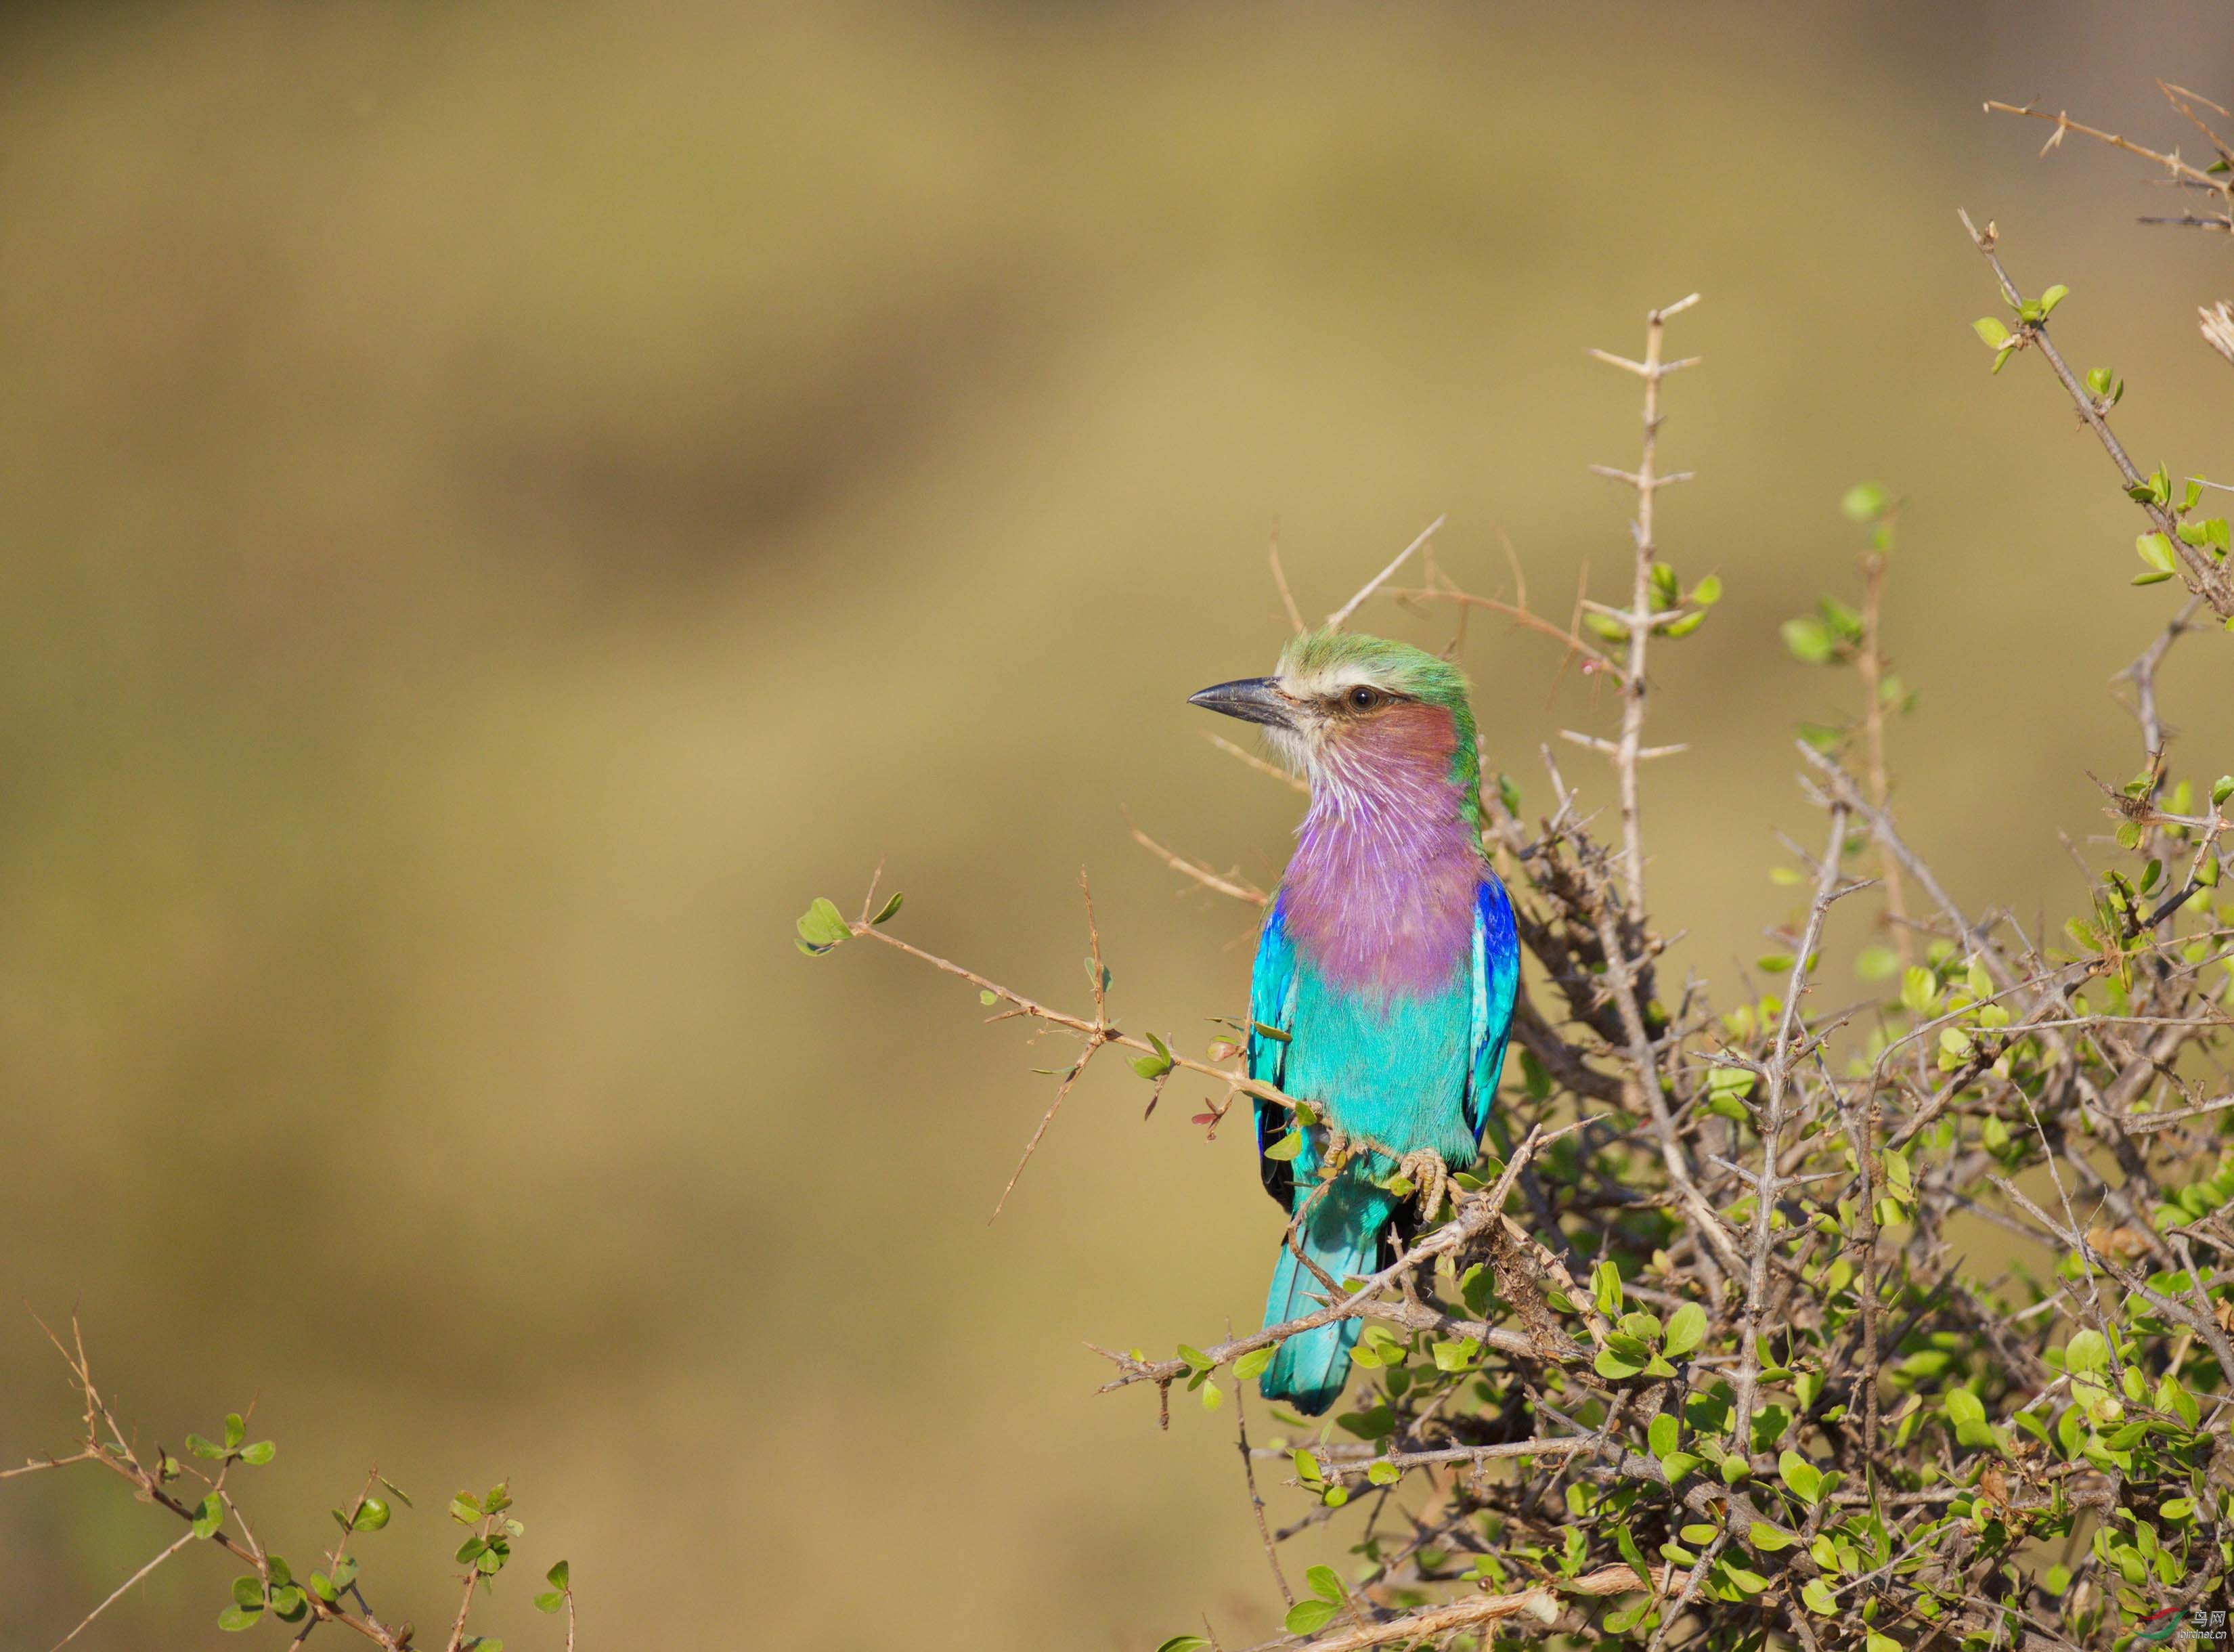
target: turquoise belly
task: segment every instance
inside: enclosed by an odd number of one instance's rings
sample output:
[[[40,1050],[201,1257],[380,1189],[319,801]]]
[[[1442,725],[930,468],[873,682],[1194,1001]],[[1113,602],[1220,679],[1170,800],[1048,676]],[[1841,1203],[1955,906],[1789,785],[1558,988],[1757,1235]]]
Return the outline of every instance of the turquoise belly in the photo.
[[[1344,1133],[1366,1135],[1401,1154],[1433,1148],[1453,1166],[1468,1165],[1477,1155],[1477,1146],[1463,1116],[1471,1050],[1471,1002],[1462,982],[1432,994],[1383,996],[1325,982],[1307,963],[1297,969],[1290,1042],[1285,1055],[1284,1086],[1289,1093],[1319,1105]]]

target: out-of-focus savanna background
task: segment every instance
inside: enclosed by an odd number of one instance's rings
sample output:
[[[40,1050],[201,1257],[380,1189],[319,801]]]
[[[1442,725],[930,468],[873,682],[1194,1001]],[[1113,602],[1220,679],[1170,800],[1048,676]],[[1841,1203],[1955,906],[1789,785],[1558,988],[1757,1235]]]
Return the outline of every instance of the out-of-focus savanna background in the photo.
[[[511,1475],[532,1569],[571,1557],[590,1645],[1146,1648],[1209,1611],[1231,1643],[1273,1623],[1225,1414],[1102,1396],[1086,1340],[1167,1348],[1256,1316],[1277,1227],[1238,1131],[1205,1146],[1184,1085],[1144,1126],[1142,1087],[1114,1063],[1074,1097],[998,1224],[986,1217],[1048,1093],[1051,1051],[982,1027],[970,992],[871,947],[802,959],[790,920],[818,892],[852,904],[882,855],[910,937],[1052,998],[1082,998],[1077,869],[1091,866],[1121,1016],[1188,1041],[1241,1002],[1250,924],[1133,848],[1121,813],[1206,859],[1272,873],[1295,801],[1205,746],[1187,691],[1266,668],[1284,631],[1264,559],[1274,528],[1306,607],[1325,612],[1439,512],[1443,565],[1479,590],[1510,589],[1504,538],[1553,613],[1623,562],[1626,496],[1584,468],[1635,458],[1636,384],[1584,355],[1637,347],[1647,306],[1704,291],[1671,341],[1707,364],[1669,382],[1664,545],[1686,578],[1719,571],[1729,594],[1697,637],[1660,650],[1653,733],[1693,747],[1648,774],[1660,923],[1723,986],[1786,912],[1771,826],[1806,826],[1789,738],[1852,690],[1785,655],[1777,622],[1854,579],[1841,490],[1874,477],[1905,500],[1888,623],[1918,709],[1895,735],[1903,819],[1964,896],[2030,910],[2077,888],[2058,834],[2106,831],[2086,770],[2122,779],[2137,744],[2106,686],[2173,602],[2127,586],[2136,519],[2035,357],[1993,379],[1969,321],[1998,308],[1953,209],[1996,218],[2020,279],[2070,285],[2057,336],[2130,384],[2120,423],[2143,462],[2234,475],[2234,373],[2195,337],[2194,306],[2234,292],[2226,243],[2132,222],[2165,202],[2141,164],[1979,109],[2030,97],[2172,143],[2155,75],[2234,95],[2234,17],[2220,8],[2022,4],[1579,8],[1525,22],[1472,8],[394,3],[19,6],[0,14],[0,1459],[67,1444],[71,1394],[28,1316],[82,1313],[94,1353],[146,1438],[177,1442],[251,1397],[279,1459],[252,1475],[265,1539],[304,1564],[369,1460],[422,1501],[365,1548],[382,1610],[447,1622],[447,1493]],[[173,1531],[82,1469],[0,1492],[0,1646],[45,1647]],[[1544,641],[1477,622],[1466,650],[1492,757],[1541,801],[1540,741],[1610,715]],[[197,1550],[160,1571],[81,1644],[210,1647],[230,1568]],[[2225,655],[2196,650],[2166,683],[2192,764],[2234,768]],[[557,1643],[509,1578],[485,1628],[519,1648]]]

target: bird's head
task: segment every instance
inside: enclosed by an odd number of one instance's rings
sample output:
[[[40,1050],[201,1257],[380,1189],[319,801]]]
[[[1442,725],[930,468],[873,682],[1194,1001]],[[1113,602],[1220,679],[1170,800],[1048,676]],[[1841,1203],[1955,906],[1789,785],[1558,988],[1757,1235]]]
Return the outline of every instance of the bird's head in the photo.
[[[1471,810],[1479,780],[1475,733],[1465,674],[1454,664],[1409,644],[1358,634],[1323,630],[1298,635],[1284,648],[1274,675],[1216,684],[1191,695],[1191,702],[1263,727],[1276,752],[1314,786],[1355,789],[1398,768],[1416,771],[1431,767],[1459,791]]]

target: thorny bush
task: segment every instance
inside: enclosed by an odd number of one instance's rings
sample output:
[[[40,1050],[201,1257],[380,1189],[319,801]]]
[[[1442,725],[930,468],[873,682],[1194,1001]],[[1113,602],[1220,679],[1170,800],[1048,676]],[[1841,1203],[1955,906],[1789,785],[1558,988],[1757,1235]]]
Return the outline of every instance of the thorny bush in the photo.
[[[2103,446],[2143,519],[2139,580],[2187,591],[2121,679],[2140,728],[2134,775],[2105,793],[2115,834],[2087,904],[2051,933],[2029,933],[2010,909],[1963,911],[1887,806],[1886,722],[1908,708],[1878,630],[1897,507],[1880,486],[1858,486],[1844,501],[1865,540],[1857,601],[1831,596],[1783,632],[1796,657],[1855,677],[1858,708],[1845,726],[1804,728],[1797,754],[1823,829],[1781,876],[1799,891],[1783,946],[1757,965],[1769,989],[1716,1008],[1695,983],[1676,983],[1646,902],[1639,769],[1661,749],[1642,742],[1648,650],[1699,630],[1721,587],[1678,578],[1656,544],[1657,442],[1666,321],[1692,301],[1650,315],[1642,360],[1599,356],[1643,382],[1645,448],[1635,471],[1634,578],[1623,604],[1584,604],[1572,627],[1455,587],[1427,552],[1420,586],[1391,592],[1388,569],[1336,617],[1371,595],[1504,616],[1554,637],[1618,689],[1617,732],[1569,737],[1613,766],[1619,817],[1601,837],[1547,750],[1542,780],[1485,784],[1485,844],[1513,897],[1530,967],[1488,1151],[1401,1260],[1290,1324],[1153,1356],[1113,1351],[1108,1388],[1179,1389],[1215,1411],[1302,1325],[1362,1316],[1347,1410],[1322,1427],[1275,1413],[1275,1436],[1240,1441],[1251,1480],[1282,1480],[1310,1500],[1301,1519],[1265,1537],[1292,1646],[1480,1648],[1502,1633],[1650,1649],[2103,1648],[2210,1632],[2234,1564],[2234,1096],[2226,1094],[2234,909],[2219,885],[2234,780],[2172,763],[2155,686],[2167,650],[2234,617],[2226,522],[2205,509],[2217,483],[2138,471],[2109,426],[2125,385],[2111,369],[2072,370],[2048,332],[2061,287],[2028,298],[2002,269],[1991,226],[1971,231],[2005,304],[1976,328],[1996,355],[2041,354]],[[1199,1058],[1112,1024],[1097,937],[1087,1010],[1061,1011],[898,939],[872,892],[853,919],[819,900],[799,925],[807,951],[872,938],[970,981],[994,1016],[1062,1028],[1080,1041],[1055,1105],[1102,1050],[1116,1047],[1158,1091],[1181,1074],[1220,1088],[1199,1124],[1213,1129],[1239,1096],[1274,1101],[1316,1130],[1310,1103],[1246,1079],[1228,1038]],[[1277,1545],[1357,1504],[1348,1569],[1312,1567],[1293,1593]],[[1848,898],[1878,906],[1872,940],[1852,959],[1822,957],[1825,913]],[[2005,1230],[2021,1261],[1980,1277],[1949,1232],[1958,1219]],[[1246,903],[1266,892],[1143,839],[1173,869]],[[1849,967],[1871,985],[1864,1002],[1832,1009],[1815,987]],[[1179,1634],[1160,1652],[1198,1652],[1212,1636]]]

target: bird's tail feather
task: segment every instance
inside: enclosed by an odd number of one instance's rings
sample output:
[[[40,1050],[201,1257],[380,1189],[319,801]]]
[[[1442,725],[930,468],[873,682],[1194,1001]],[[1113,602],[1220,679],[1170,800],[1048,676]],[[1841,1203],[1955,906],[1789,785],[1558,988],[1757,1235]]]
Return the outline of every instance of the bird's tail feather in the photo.
[[[1298,1224],[1295,1243],[1320,1270],[1336,1283],[1371,1273],[1391,1205],[1377,1190],[1351,1188],[1346,1177],[1324,1188]],[[1303,1416],[1319,1416],[1330,1407],[1344,1387],[1350,1368],[1349,1352],[1358,1339],[1362,1322],[1352,1316],[1286,1338],[1260,1379],[1260,1391],[1267,1401],[1285,1401]],[[1303,1266],[1284,1237],[1268,1295],[1264,1323],[1268,1328],[1313,1313],[1326,1304],[1328,1288],[1311,1270]]]

